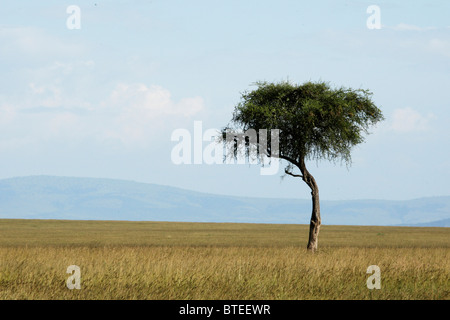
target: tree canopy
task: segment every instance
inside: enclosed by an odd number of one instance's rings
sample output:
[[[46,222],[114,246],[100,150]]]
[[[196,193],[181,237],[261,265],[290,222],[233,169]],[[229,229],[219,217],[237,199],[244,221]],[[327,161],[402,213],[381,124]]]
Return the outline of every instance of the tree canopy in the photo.
[[[296,85],[286,81],[278,83],[256,82],[257,89],[249,92],[244,92],[239,103],[236,107],[231,121],[231,125],[242,130],[255,129],[280,129],[279,139],[280,157],[290,162],[299,162],[301,157],[306,160],[319,159],[325,159],[334,161],[340,158],[348,164],[351,164],[351,151],[352,147],[364,141],[364,133],[369,134],[368,129],[374,124],[383,119],[382,114],[371,99],[372,93],[367,90],[359,89],[342,88],[332,89],[328,83],[322,82],[307,82],[301,85]]]

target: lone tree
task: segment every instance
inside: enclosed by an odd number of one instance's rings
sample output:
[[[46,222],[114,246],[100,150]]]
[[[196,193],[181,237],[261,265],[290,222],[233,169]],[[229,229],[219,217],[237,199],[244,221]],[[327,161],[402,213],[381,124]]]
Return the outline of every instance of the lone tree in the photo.
[[[267,143],[266,137],[262,137],[257,133],[257,144],[264,144],[264,154],[269,157],[277,158],[287,161],[287,165],[283,171],[288,175],[301,178],[311,189],[312,201],[312,211],[307,249],[313,252],[317,250],[319,229],[321,224],[319,196],[319,190],[316,181],[306,167],[305,161],[325,159],[335,162],[339,159],[349,165],[351,164],[351,151],[352,147],[364,141],[363,133],[369,134],[369,127],[384,119],[381,110],[377,108],[371,99],[372,93],[367,90],[346,88],[331,88],[326,82],[307,82],[301,85],[295,85],[285,81],[278,83],[256,82],[257,89],[250,92],[244,92],[241,97],[241,101],[237,104],[231,121],[222,131],[222,138],[232,130],[246,131],[253,128],[258,133],[262,129],[272,130],[279,129],[279,150],[275,153]],[[234,155],[236,158],[236,149],[237,145],[235,136],[234,143]],[[300,171],[294,174],[296,168]],[[246,142],[248,147],[248,138]]]

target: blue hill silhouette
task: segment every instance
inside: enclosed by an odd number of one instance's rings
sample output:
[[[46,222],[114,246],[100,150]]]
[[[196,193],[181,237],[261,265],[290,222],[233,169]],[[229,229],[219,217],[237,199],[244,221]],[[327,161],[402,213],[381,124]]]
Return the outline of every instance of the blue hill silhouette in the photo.
[[[207,194],[173,187],[122,180],[90,178],[43,176],[29,176],[0,180],[0,218],[92,220],[167,221],[216,222],[277,223],[302,224],[309,224],[311,208],[311,199],[284,199],[252,198]],[[422,226],[450,226],[450,196],[425,198],[403,201],[372,200],[332,201],[321,201],[322,221],[323,225],[387,225]]]

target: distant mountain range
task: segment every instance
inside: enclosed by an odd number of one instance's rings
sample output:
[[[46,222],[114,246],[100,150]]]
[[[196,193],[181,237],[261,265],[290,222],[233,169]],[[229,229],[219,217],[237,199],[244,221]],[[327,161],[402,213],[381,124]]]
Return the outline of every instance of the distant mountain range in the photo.
[[[311,211],[311,200],[299,199],[283,199],[253,198],[217,195],[197,192],[166,186],[128,181],[107,179],[42,176],[30,176],[0,180],[0,218],[44,219],[95,220],[167,221],[213,222],[279,223],[296,224],[308,224]],[[321,201],[322,224],[327,225],[374,225],[431,226],[450,227],[450,196],[425,198],[403,201],[373,200],[332,201]]]

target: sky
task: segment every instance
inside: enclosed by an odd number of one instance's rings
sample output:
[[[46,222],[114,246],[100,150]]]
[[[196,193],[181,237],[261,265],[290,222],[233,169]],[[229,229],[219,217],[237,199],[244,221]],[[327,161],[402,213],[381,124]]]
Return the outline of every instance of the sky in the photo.
[[[450,195],[450,3],[446,1],[252,1],[248,0],[208,1],[132,1],[0,1],[0,175],[0,179],[33,175],[111,178],[166,185],[209,193],[268,198],[310,198],[309,189],[299,178],[283,177],[283,162],[277,175],[261,175],[258,165],[238,164],[176,164],[171,154],[178,141],[172,141],[172,134],[180,129],[190,133],[192,152],[194,147],[205,148],[210,142],[195,140],[195,123],[200,123],[202,134],[209,129],[220,129],[228,124],[243,92],[254,89],[256,81],[289,81],[300,84],[309,81],[327,81],[331,86],[367,89],[372,92],[374,102],[383,112],[385,120],[372,129],[364,142],[353,149],[351,167],[324,161],[306,163],[318,183],[321,200],[375,199],[403,200],[424,197]]]

